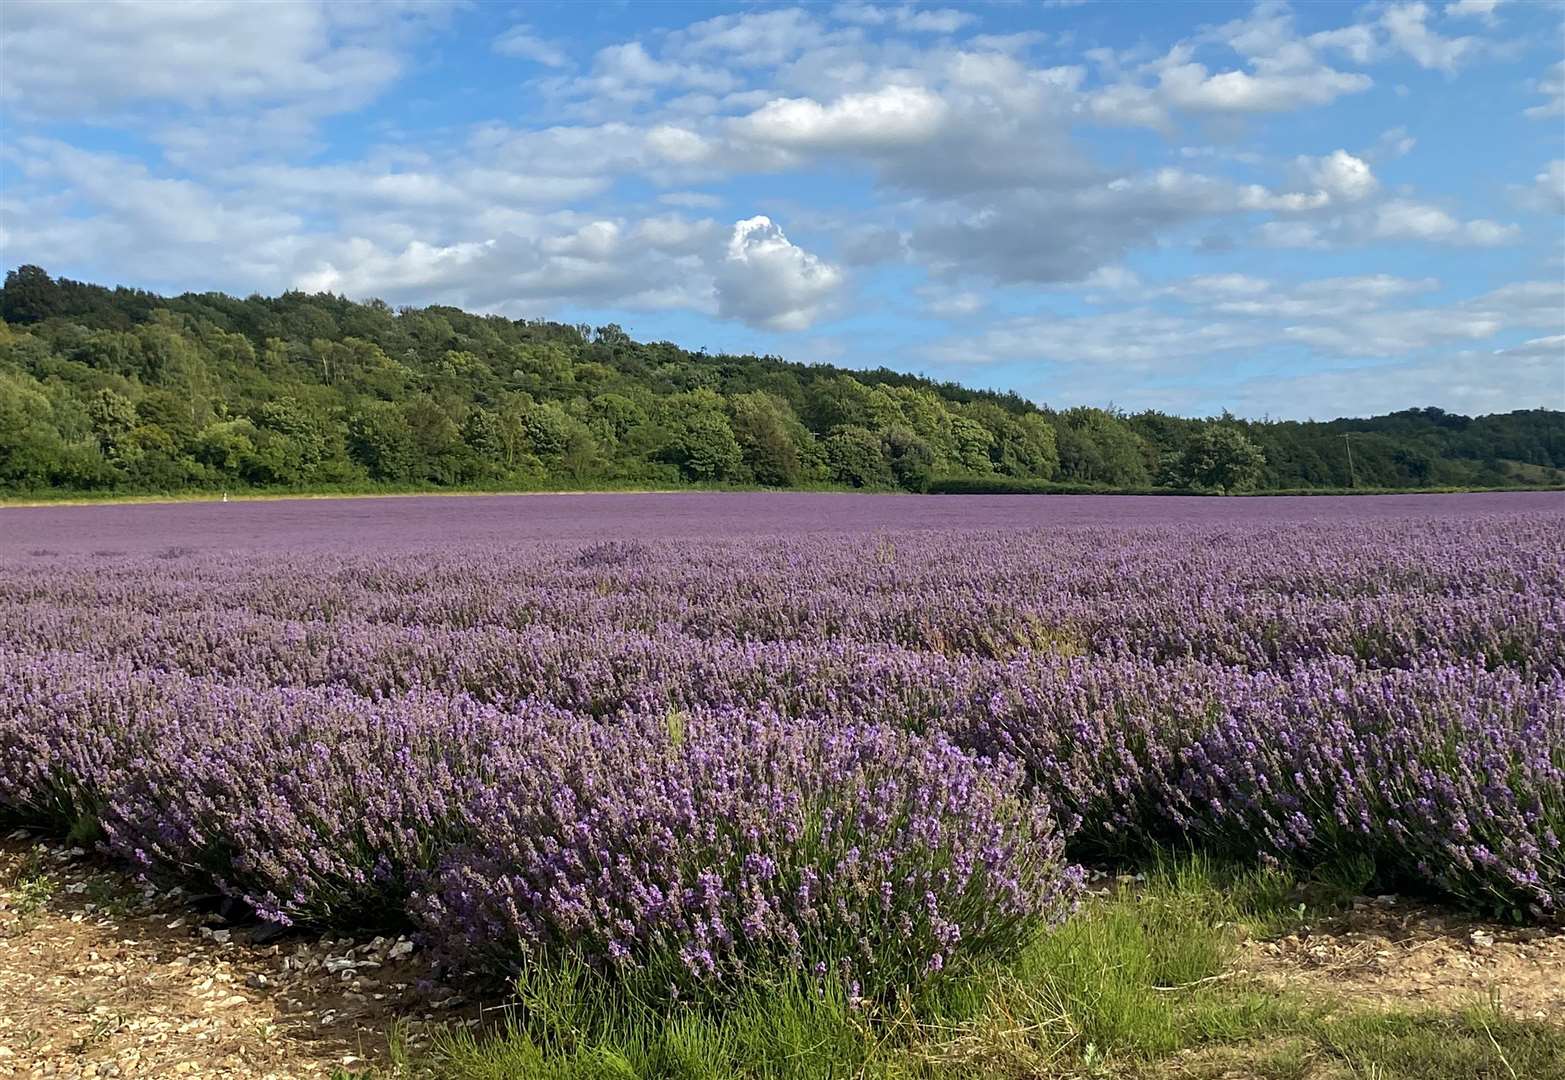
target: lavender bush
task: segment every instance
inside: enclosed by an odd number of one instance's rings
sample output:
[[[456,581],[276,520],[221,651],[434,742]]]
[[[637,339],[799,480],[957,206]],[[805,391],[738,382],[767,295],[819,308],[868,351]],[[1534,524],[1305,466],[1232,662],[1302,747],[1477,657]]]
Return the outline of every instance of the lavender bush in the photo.
[[[918,738],[888,727],[799,722],[772,714],[721,712],[669,717],[667,734],[645,721],[601,728],[563,777],[528,776],[508,762],[471,803],[476,826],[470,841],[443,859],[430,891],[416,907],[426,926],[464,928],[444,940],[456,962],[508,971],[562,952],[692,999],[750,978],[793,973],[828,975],[873,996],[917,986],[945,967],[1009,953],[1040,926],[1061,916],[1072,900],[1070,875],[1061,874],[1061,842],[1041,802],[1023,793],[1021,772],[1015,765],[976,760],[943,740]]]
[[[99,839],[150,874],[207,881],[275,920],[351,926],[386,920],[419,924],[453,964],[496,973],[556,953],[697,995],[761,971],[827,970],[880,992],[1006,949],[1058,915],[1070,889],[1062,858],[1127,861],[1166,844],[1310,866],[1358,859],[1383,880],[1530,919],[1565,920],[1565,514],[1555,497],[1225,501],[1204,521],[1191,501],[687,496],[656,500],[654,518],[625,516],[647,499],[401,501],[213,507],[6,510],[0,533],[0,816]]]

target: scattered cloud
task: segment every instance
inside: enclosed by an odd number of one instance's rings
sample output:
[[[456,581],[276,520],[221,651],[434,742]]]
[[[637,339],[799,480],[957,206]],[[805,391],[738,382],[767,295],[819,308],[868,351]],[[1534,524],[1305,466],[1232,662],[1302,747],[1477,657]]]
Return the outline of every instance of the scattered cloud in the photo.
[[[1548,100],[1543,104],[1529,107],[1524,110],[1526,116],[1535,119],[1545,119],[1565,116],[1565,60],[1561,60],[1550,67],[1544,75],[1536,81],[1535,87],[1539,93],[1545,95]]]
[[[1480,39],[1472,36],[1444,37],[1427,25],[1432,12],[1426,3],[1416,2],[1393,5],[1381,15],[1380,24],[1387,33],[1391,46],[1412,58],[1419,66],[1452,74],[1465,60],[1482,47]]]
[[[1503,0],[1456,0],[1445,5],[1443,15],[1448,18],[1475,18],[1492,25],[1495,18],[1494,13]]]
[[[1204,275],[1155,286],[1131,279],[1114,299],[1129,306],[1084,316],[1045,311],[999,322],[973,340],[966,335],[937,342],[927,351],[930,359],[957,373],[976,364],[1023,363],[1048,367],[1029,389],[1040,399],[1124,403],[1126,373],[1137,376],[1136,406],[1188,411],[1195,401],[1209,399],[1213,391],[1203,383],[1220,373],[1223,399],[1243,415],[1281,412],[1290,416],[1364,415],[1405,407],[1409,401],[1438,401],[1463,412],[1491,412],[1519,401],[1558,408],[1565,404],[1565,282],[1522,282],[1466,299],[1433,304],[1426,299],[1442,290],[1439,281],[1382,275],[1314,279],[1287,285],[1243,274]],[[1233,367],[1235,360],[1261,351],[1305,349],[1317,359],[1303,371],[1266,370],[1246,378]],[[1513,345],[1481,346],[1528,329],[1547,331]]]
[[[502,55],[528,60],[552,68],[562,68],[570,65],[570,60],[562,47],[537,35],[527,24],[519,24],[512,27],[496,38],[493,44],[494,50]]]
[[[1335,201],[1351,203],[1363,201],[1376,193],[1379,184],[1367,162],[1340,149],[1326,156],[1317,158],[1302,157],[1297,162],[1307,181]]]
[[[951,34],[977,21],[977,16],[971,12],[951,9],[925,9],[906,4],[879,5],[855,2],[836,5],[832,12],[833,17],[841,21],[867,26],[891,26],[908,31],[941,34]]]
[[[1488,247],[1507,243],[1520,235],[1520,227],[1482,219],[1462,222],[1442,209],[1412,200],[1398,199],[1389,201],[1377,208],[1373,224],[1372,236],[1379,239],[1427,241],[1462,246]]]
[[[1273,69],[1254,74],[1238,69],[1212,73],[1202,64],[1192,62],[1168,67],[1159,73],[1159,89],[1165,101],[1176,107],[1194,111],[1235,112],[1274,112],[1328,104],[1343,95],[1361,92],[1373,85],[1372,78],[1362,74],[1339,72],[1323,66],[1297,71]]]
[[[791,150],[815,151],[852,150],[860,153],[930,140],[946,118],[947,109],[943,100],[921,87],[893,85],[871,93],[845,95],[825,106],[810,98],[775,99],[734,123],[737,130],[750,139]]]
[[[1518,202],[1523,208],[1546,213],[1565,214],[1565,160],[1559,159],[1550,162],[1535,177],[1532,185],[1518,192]]]
[[[0,92],[9,107],[31,116],[117,116],[138,103],[169,103],[188,108],[220,109],[292,107],[318,114],[344,112],[365,104],[403,73],[408,37],[418,22],[442,16],[441,8],[393,1],[346,8],[314,0],[264,6],[240,0],[208,0],[202,3],[57,4],[43,0],[7,0],[4,64],[0,66]]]
[[[1177,402],[1213,370],[1261,356],[1335,358],[1356,371],[1299,376],[1300,401],[1323,402],[1367,382],[1365,360],[1414,379],[1455,381],[1479,363],[1542,365],[1558,344],[1560,297],[1532,281],[1478,300],[1436,301],[1450,285],[1380,272],[1415,246],[1448,279],[1542,264],[1560,250],[1539,251],[1565,200],[1565,145],[1500,158],[1484,131],[1467,132],[1475,162],[1543,161],[1497,181],[1507,209],[1485,208],[1442,155],[1454,134],[1418,118],[1419,94],[1470,78],[1475,101],[1502,91],[1530,118],[1565,118],[1565,61],[1525,84],[1494,61],[1541,51],[1521,39],[1532,9],[1483,0],[1380,3],[1309,11],[1308,33],[1288,5],[1267,0],[1163,37],[1111,33],[1083,48],[1067,11],[1020,31],[970,5],[861,2],[727,11],[679,27],[628,10],[601,36],[567,34],[544,7],[511,26],[476,19],[458,5],[388,0],[376,5],[135,2],[103,7],[10,0],[0,78],[0,116],[6,123],[0,241],[14,257],[71,273],[153,286],[275,290],[295,285],[532,316],[582,306],[685,314],[848,350],[856,331],[822,325],[843,314],[895,323],[910,336],[958,323],[968,335],[930,348],[937,363],[1034,357],[1108,391],[1139,371],[1146,394]],[[1304,275],[1352,252],[1363,274],[1282,284],[1264,271],[1278,250]],[[481,73],[505,84],[468,85],[449,57],[491,54]],[[1426,354],[1442,348],[1469,358],[1441,366]],[[1158,285],[1147,268],[1185,267]],[[1361,132],[1341,147],[1329,132]]]
[[[725,259],[718,274],[717,295],[719,313],[750,324],[776,330],[803,330],[819,320],[834,302],[845,280],[842,271],[790,242],[780,227],[763,214],[734,223]]]

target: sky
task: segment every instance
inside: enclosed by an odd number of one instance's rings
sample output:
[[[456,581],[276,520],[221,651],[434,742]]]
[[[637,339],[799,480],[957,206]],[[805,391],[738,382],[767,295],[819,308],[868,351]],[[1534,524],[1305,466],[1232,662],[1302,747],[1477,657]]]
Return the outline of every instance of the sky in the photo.
[[[1134,3],[1067,0],[950,4],[252,2],[74,3],[7,0],[0,12],[0,253],[7,268],[34,262],[58,276],[172,292],[275,293],[289,288],[624,328],[639,340],[918,373],[1016,392],[1041,403],[1304,419],[1432,405],[1468,414],[1565,405],[1565,5],[1517,0],[1369,3]]]

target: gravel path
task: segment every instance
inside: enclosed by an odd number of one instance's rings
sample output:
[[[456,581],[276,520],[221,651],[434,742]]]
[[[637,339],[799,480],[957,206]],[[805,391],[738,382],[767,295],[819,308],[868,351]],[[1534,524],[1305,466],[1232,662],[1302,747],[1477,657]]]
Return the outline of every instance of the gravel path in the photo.
[[[427,969],[409,940],[382,938],[355,940],[290,937],[268,944],[253,944],[247,928],[224,928],[216,915],[203,915],[181,891],[139,890],[127,876],[76,849],[12,837],[0,844],[0,1076],[301,1078],[329,1076],[334,1068],[355,1071],[388,1061],[388,1030],[401,1023],[415,1048],[440,1024],[477,1023],[478,1008],[450,991],[429,986]]]
[[[1470,920],[1448,912],[1386,896],[1359,900],[1350,910],[1328,917],[1310,928],[1272,940],[1248,942],[1236,965],[1278,987],[1343,998],[1355,1005],[1454,1010],[1489,1002],[1519,1017],[1565,1024],[1565,930],[1510,926]]]

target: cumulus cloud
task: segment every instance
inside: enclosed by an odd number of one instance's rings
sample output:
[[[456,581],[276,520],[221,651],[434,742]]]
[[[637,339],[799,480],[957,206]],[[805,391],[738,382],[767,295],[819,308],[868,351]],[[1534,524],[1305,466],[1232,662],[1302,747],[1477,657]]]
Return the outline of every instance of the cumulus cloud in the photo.
[[[781,228],[768,217],[759,215],[734,223],[725,258],[717,276],[718,313],[760,327],[777,330],[800,330],[808,328],[828,311],[845,281],[841,270],[790,242]]]
[[[795,333],[828,318],[860,267],[927,273],[917,313],[952,319],[1015,310],[990,289],[1045,285],[1102,306],[1136,304],[1138,312],[1072,313],[1042,337],[1082,363],[1187,349],[1191,355],[1268,346],[1345,351],[1324,313],[1416,311],[1350,330],[1378,348],[1414,340],[1421,313],[1406,282],[1367,272],[1345,284],[1290,288],[1237,272],[1199,275],[1171,287],[1147,286],[1125,262],[1141,251],[1197,248],[1213,269],[1239,244],[1327,250],[1395,243],[1482,247],[1525,241],[1517,226],[1464,212],[1435,194],[1390,185],[1388,161],[1415,149],[1412,135],[1394,128],[1369,146],[1289,145],[1285,126],[1261,143],[1241,140],[1247,119],[1345,102],[1373,86],[1366,65],[1404,55],[1432,71],[1455,72],[1496,53],[1482,38],[1490,5],[1464,0],[1441,9],[1401,2],[1356,10],[1346,25],[1301,35],[1287,6],[1269,2],[1173,43],[1078,52],[1064,34],[987,34],[981,9],[861,4],[747,10],[608,44],[575,62],[531,25],[512,25],[488,45],[527,64],[498,65],[526,82],[528,105],[500,120],[436,131],[361,128],[384,143],[314,155],[297,148],[327,110],[363,105],[409,72],[410,31],[432,16],[412,1],[346,7],[302,1],[257,14],[255,5],[121,5],[115,20],[88,6],[15,2],[7,7],[6,63],[0,71],[8,118],[41,128],[46,117],[97,122],[135,108],[162,153],[92,154],[46,140],[9,139],[0,226],[9,253],[74,273],[162,286],[269,290],[297,284],[537,316],[567,306],[684,310]],[[766,175],[797,236],[831,235],[830,260],[791,241],[771,218],[708,214],[755,199],[746,182]],[[1509,192],[1520,208],[1556,212],[1565,201],[1565,165],[1555,162]],[[1496,320],[1468,309],[1427,320],[1459,346]],[[1565,63],[1536,84],[1549,99],[1530,115],[1565,115]],[[1098,140],[1092,127],[1112,123],[1159,128],[1170,140]],[[796,176],[852,185],[851,199],[826,199]],[[268,40],[264,65],[248,46]]]
[[[454,276],[462,274],[491,247],[492,243],[463,243],[440,246],[414,240],[399,251],[388,251],[363,238],[354,238],[334,246],[331,256],[315,261],[312,267],[294,276],[293,285],[307,292],[328,292],[358,295],[402,292],[406,290],[437,290]]]
[[[940,127],[946,115],[946,106],[940,98],[919,86],[889,86],[873,92],[845,95],[826,105],[809,98],[774,100],[735,123],[736,128],[750,139],[791,149],[816,150],[849,149],[868,151],[929,140]]]
[[[1088,108],[1103,121],[1159,127],[1167,127],[1170,111],[1215,114],[1261,114],[1329,104],[1339,98],[1368,90],[1374,82],[1367,74],[1338,70],[1322,60],[1321,51],[1330,48],[1345,52],[1362,63],[1375,52],[1374,33],[1358,26],[1301,38],[1294,26],[1291,12],[1284,4],[1260,3],[1247,15],[1175,44],[1164,56],[1125,70],[1117,57],[1097,54],[1109,74],[1119,75],[1109,85],[1093,94]],[[1239,65],[1215,69],[1198,57],[1215,49],[1238,56]]]
[[[1334,200],[1342,202],[1359,202],[1374,194],[1379,185],[1368,163],[1340,148],[1329,155],[1317,158],[1300,158],[1298,163],[1307,180]]]

